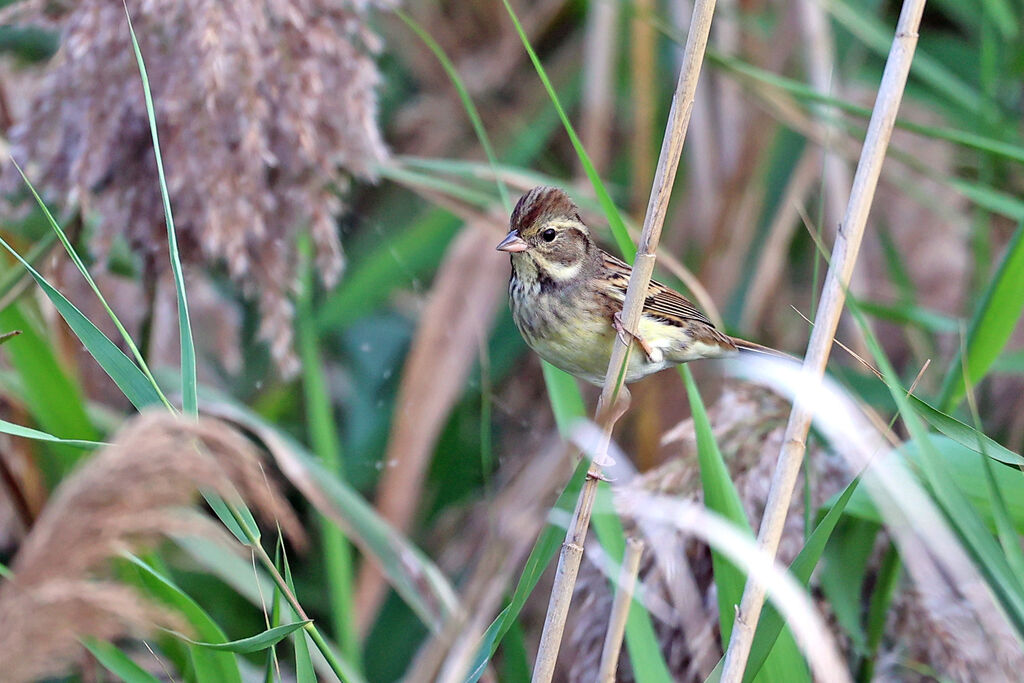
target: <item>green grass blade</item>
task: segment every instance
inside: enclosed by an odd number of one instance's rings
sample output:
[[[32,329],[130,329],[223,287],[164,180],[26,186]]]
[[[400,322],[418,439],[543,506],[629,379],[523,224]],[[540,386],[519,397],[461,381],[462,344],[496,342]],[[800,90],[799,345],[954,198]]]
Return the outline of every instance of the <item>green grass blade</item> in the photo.
[[[848,307],[865,336],[865,340],[906,425],[911,437],[910,445],[920,450],[921,457],[917,465],[925,482],[963,544],[965,550],[974,560],[980,573],[1007,614],[1009,621],[1017,630],[1018,637],[1024,639],[1024,587],[1019,576],[1014,575],[999,546],[986,526],[977,509],[966,496],[934,446],[898,378],[873,333],[867,326],[855,301],[851,299]]]
[[[683,365],[678,368],[685,383],[691,409],[697,441],[699,467],[705,505],[734,524],[737,528],[746,530],[751,539],[755,537],[714,436],[703,402],[688,366]],[[782,633],[783,622],[779,619],[779,629],[765,648],[764,656],[756,669],[748,662],[747,670],[752,678],[762,666],[768,680],[774,680],[785,673],[789,681],[810,680],[809,673],[791,632],[787,629]],[[717,592],[720,628],[723,643],[728,641],[737,607],[740,602],[748,576],[712,548],[713,573]]]
[[[179,255],[170,202],[160,148],[154,106],[148,76],[139,44],[131,22],[131,18],[126,5],[125,10],[133,48],[141,77],[150,127],[166,223],[170,261],[176,290],[181,358],[181,378],[183,411],[189,415],[198,415],[196,361],[183,274]]]
[[[876,577],[876,584],[869,603],[865,629],[866,635],[866,653],[858,672],[857,681],[874,681],[873,673],[890,615],[890,607],[895,596],[901,573],[902,563],[895,547],[891,543],[884,555]]]
[[[309,637],[304,629],[294,634],[293,639],[295,654],[296,683],[316,683],[316,677],[309,649]],[[281,563],[286,584],[294,595],[296,590],[286,549],[283,544],[283,540],[279,531],[278,540],[278,546],[281,552]]]
[[[313,620],[298,621],[270,628],[256,635],[241,639],[225,642],[202,642],[191,639],[181,633],[169,630],[167,632],[179,639],[191,645],[211,650],[245,654],[258,652],[271,647],[294,632],[302,628],[307,624],[311,624]]]
[[[806,587],[823,553],[832,534],[843,515],[847,504],[856,490],[860,481],[857,477],[845,489],[816,526],[798,555],[790,566],[790,570],[796,580]],[[760,671],[771,653],[785,623],[774,604],[768,604],[764,610],[759,622],[751,648],[744,681],[752,680],[754,675]]]
[[[715,439],[700,395],[689,369],[685,364],[680,369],[689,399],[696,437],[701,480],[706,507],[753,535],[753,531],[743,509],[741,500],[731,480],[729,473]],[[713,570],[717,590],[720,624],[723,642],[728,642],[735,613],[734,605],[739,604],[746,580],[746,575],[716,551],[712,550]]]
[[[81,641],[83,646],[88,650],[105,669],[125,683],[160,683],[159,679],[147,672],[116,646],[106,642],[90,638]]]
[[[103,442],[87,440],[65,439],[57,437],[45,432],[26,427],[13,423],[4,420],[0,420],[0,433],[5,433],[14,436],[42,441],[62,444],[78,448],[87,449],[91,450],[101,446],[109,445]]]
[[[586,413],[585,405],[576,380],[573,376],[557,368],[546,361],[542,361],[542,371],[550,404],[554,414],[556,423],[560,434],[567,438],[570,432],[571,425],[576,421],[585,417]]]
[[[471,97],[455,67],[439,44],[416,22],[407,14],[400,9],[394,9],[395,14],[427,45],[439,61],[455,87],[465,110],[469,117],[475,132],[496,175],[496,182],[501,200],[506,212],[510,212],[512,208],[508,193],[508,189],[497,173],[497,159],[480,115],[473,102]]]
[[[0,237],[0,244],[24,266],[89,352],[137,409],[141,410],[148,406],[163,403],[154,386],[140,369],[107,337],[62,294],[48,283],[43,277],[4,240]]]
[[[966,447],[981,453],[979,443],[983,444],[985,452],[990,457],[1003,463],[1019,467],[1024,467],[1024,457],[1008,449],[981,432],[940,411],[916,396],[910,396],[908,400],[913,409],[935,429]]]
[[[68,372],[58,358],[42,323],[26,313],[26,302],[17,302],[0,311],[0,327],[19,329],[22,333],[3,348],[3,355],[16,375],[7,380],[0,379],[9,398],[22,404],[31,418],[31,424],[48,435],[58,435],[84,442],[97,442],[101,436],[86,410],[86,401],[77,379]],[[46,448],[56,457],[39,458],[39,464],[48,485],[55,486],[83,455],[79,447],[53,443]]]
[[[142,584],[150,595],[180,611],[197,635],[205,641],[213,643],[229,642],[223,631],[204,609],[169,579],[139,557],[129,554],[125,557],[138,571]],[[241,683],[241,676],[237,661],[233,653],[215,651],[189,644],[188,648],[195,670],[197,681],[222,681],[226,683]]]
[[[516,14],[507,0],[502,0],[507,11],[543,85],[559,115],[576,153],[593,187],[608,221],[614,238],[619,249],[627,262],[632,262],[635,256],[636,248],[629,236],[622,218],[576,133],[553,87]]]
[[[1006,249],[1005,254],[974,315],[966,339],[966,359],[959,352],[952,363],[944,382],[939,403],[946,412],[952,411],[961,401],[965,394],[965,376],[961,369],[965,364],[967,379],[974,386],[984,377],[1009,340],[1024,309],[1024,221],[1018,227]]]
[[[314,275],[312,267],[312,245],[308,235],[304,235],[300,245],[301,261],[300,272],[301,290],[297,297],[297,312],[296,319],[298,350],[301,363],[302,388],[305,401],[307,434],[312,448],[326,469],[339,477],[343,477],[341,441],[333,415],[328,384],[324,374],[323,365],[314,314]],[[329,616],[334,638],[339,642],[343,656],[351,663],[359,662],[361,650],[353,618],[352,569],[351,549],[342,531],[322,516],[319,523],[328,592]]]
[[[485,633],[473,659],[465,683],[476,683],[483,674],[498,645],[518,617],[527,599],[533,591],[545,570],[557,552],[565,535],[564,527],[547,524],[539,536],[526,562],[510,602],[495,619]],[[568,513],[572,511],[581,488],[589,464],[585,459],[580,462],[568,484],[552,508]]]
[[[165,406],[173,410],[172,406],[161,390],[134,341],[110,306],[79,255],[43,201],[41,197],[20,166],[12,159],[15,166],[63,247],[86,281],[103,307],[129,349],[142,372],[152,384]]]

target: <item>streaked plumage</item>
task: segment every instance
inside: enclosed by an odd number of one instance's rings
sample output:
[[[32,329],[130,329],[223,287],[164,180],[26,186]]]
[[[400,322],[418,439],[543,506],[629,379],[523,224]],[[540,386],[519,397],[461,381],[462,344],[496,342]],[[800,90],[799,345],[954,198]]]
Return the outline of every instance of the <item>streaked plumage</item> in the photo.
[[[510,218],[511,231],[497,248],[511,253],[512,273],[509,285],[510,304],[515,322],[530,348],[554,365],[593,384],[603,384],[616,331],[616,315],[621,311],[631,270],[630,266],[600,249],[592,240],[576,206],[563,191],[552,187],[536,187],[520,199]],[[718,331],[707,317],[678,292],[653,280],[649,287],[636,337],[643,348],[632,352],[624,381],[633,382],[666,367],[700,358],[719,357],[737,352],[737,341]]]

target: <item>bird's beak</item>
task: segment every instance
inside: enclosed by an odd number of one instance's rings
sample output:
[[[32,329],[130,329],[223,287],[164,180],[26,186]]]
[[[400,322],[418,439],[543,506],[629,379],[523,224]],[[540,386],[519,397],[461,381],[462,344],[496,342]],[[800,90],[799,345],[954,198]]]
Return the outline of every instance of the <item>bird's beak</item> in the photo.
[[[519,236],[516,230],[512,230],[506,236],[496,247],[497,250],[512,253],[516,253],[526,251],[528,247],[527,243]]]

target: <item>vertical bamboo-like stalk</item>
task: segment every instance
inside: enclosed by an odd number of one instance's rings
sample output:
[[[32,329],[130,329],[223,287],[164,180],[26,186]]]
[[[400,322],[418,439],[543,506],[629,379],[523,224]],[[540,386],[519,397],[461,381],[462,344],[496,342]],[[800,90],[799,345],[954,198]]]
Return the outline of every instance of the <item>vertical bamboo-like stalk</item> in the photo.
[[[631,606],[643,548],[643,541],[635,537],[630,537],[627,542],[623,560],[618,578],[598,672],[597,680],[601,683],[614,683],[616,671],[629,612]]]
[[[925,0],[904,1],[868,128],[843,221],[839,228],[819,307],[803,365],[803,372],[814,381],[820,381],[827,362],[877,184],[916,46],[919,26]],[[805,450],[805,441],[812,419],[813,407],[807,399],[797,396],[784,434],[783,443],[758,537],[758,546],[773,557],[776,553]],[[765,597],[765,588],[752,576],[748,581],[735,619],[721,680],[726,683],[741,681]]]
[[[696,0],[678,82],[673,98],[654,181],[622,312],[622,321],[627,330],[636,330],[642,311],[642,306],[654,267],[655,255],[675,178],[706,46],[716,0]],[[532,679],[536,683],[547,683],[552,678],[568,611],[578,572],[601,472],[601,465],[617,415],[614,409],[621,385],[620,372],[628,358],[632,343],[625,343],[616,336],[599,404],[604,407],[597,416],[603,428],[603,440],[591,465],[566,536],[560,555]]]

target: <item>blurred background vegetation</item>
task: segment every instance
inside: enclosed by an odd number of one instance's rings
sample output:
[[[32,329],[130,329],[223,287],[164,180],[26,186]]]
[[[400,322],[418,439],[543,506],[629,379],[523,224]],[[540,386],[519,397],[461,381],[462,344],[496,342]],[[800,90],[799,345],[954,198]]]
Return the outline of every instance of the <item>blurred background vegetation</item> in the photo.
[[[304,529],[279,554],[273,525],[263,525],[262,544],[350,671],[351,680],[458,680],[485,629],[514,594],[529,599],[502,628],[491,680],[527,680],[547,596],[541,565],[524,564],[572,468],[558,429],[584,408],[572,385],[527,351],[504,304],[508,259],[492,250],[507,228],[508,203],[537,183],[567,187],[608,249],[615,246],[592,187],[504,5],[493,0],[392,2],[128,2],[154,98],[150,117],[122,5],[103,0],[62,3],[25,0],[8,4],[0,17],[0,137],[59,224],[173,406],[188,406],[189,386],[198,386],[200,410],[234,425],[264,447],[266,475],[283,488]],[[1014,0],[932,0],[925,12],[918,49],[851,290],[868,325],[844,317],[837,338],[866,359],[876,336],[904,387],[965,424],[962,439],[929,435],[982,524],[970,528],[925,472],[920,477],[1009,617],[1006,634],[977,617],[978,603],[943,607],[904,574],[878,511],[856,497],[836,528],[809,593],[825,614],[855,678],[982,680],[1020,669],[1024,589],[988,565],[1018,567],[1022,480],[1012,457],[1024,447],[1024,339],[1017,323],[1024,300],[1021,113],[1024,70],[1023,6]],[[659,258],[659,278],[691,293],[728,332],[800,355],[827,265],[814,241],[833,242],[900,5],[878,0],[720,0]],[[613,199],[635,226],[642,222],[689,18],[687,2],[535,0],[512,7]],[[95,362],[97,338],[69,328],[25,268],[7,250],[0,254],[0,334],[20,330],[0,347],[0,417],[6,425],[1,436],[0,561],[14,569],[55,488],[95,456],[78,441],[110,441],[140,403]],[[269,604],[282,590],[224,538],[171,529],[166,542],[131,545],[142,557],[89,568],[180,612],[196,641],[235,640],[269,629]],[[80,631],[119,643],[91,645],[100,667],[79,649],[45,654],[43,672],[102,680],[132,659],[149,674],[179,680],[309,679],[309,663],[327,680],[331,670],[292,633],[275,654],[213,651],[158,633],[146,648],[134,639],[153,619],[145,613],[122,629]],[[641,570],[662,654],[630,648],[621,678],[704,680],[722,654],[711,561],[707,548],[677,541],[675,562],[687,566],[692,602],[678,601],[671,574],[647,555]],[[700,500],[695,427],[680,377],[667,371],[634,387],[634,406],[615,436],[639,475],[616,484]],[[750,523],[756,530],[787,410],[775,395],[723,376],[719,364],[695,365],[711,426]],[[0,170],[0,236],[128,356],[134,356],[17,171],[7,159]],[[596,566],[585,560],[559,680],[593,680],[611,593]],[[800,551],[819,510],[857,474],[825,438],[815,438],[782,553],[787,564]],[[829,370],[850,396],[888,420],[898,409],[888,388],[847,354],[838,352]],[[182,375],[174,271],[180,261],[191,314],[197,383]],[[978,431],[1005,447],[994,472],[974,454]],[[162,187],[172,207],[180,259],[168,255]],[[964,400],[961,349],[966,352],[977,417]],[[159,130],[166,183],[154,159],[149,121]],[[924,445],[897,422],[904,455]],[[172,598],[153,585],[164,579],[177,587]],[[644,526],[620,509],[627,532]]]

